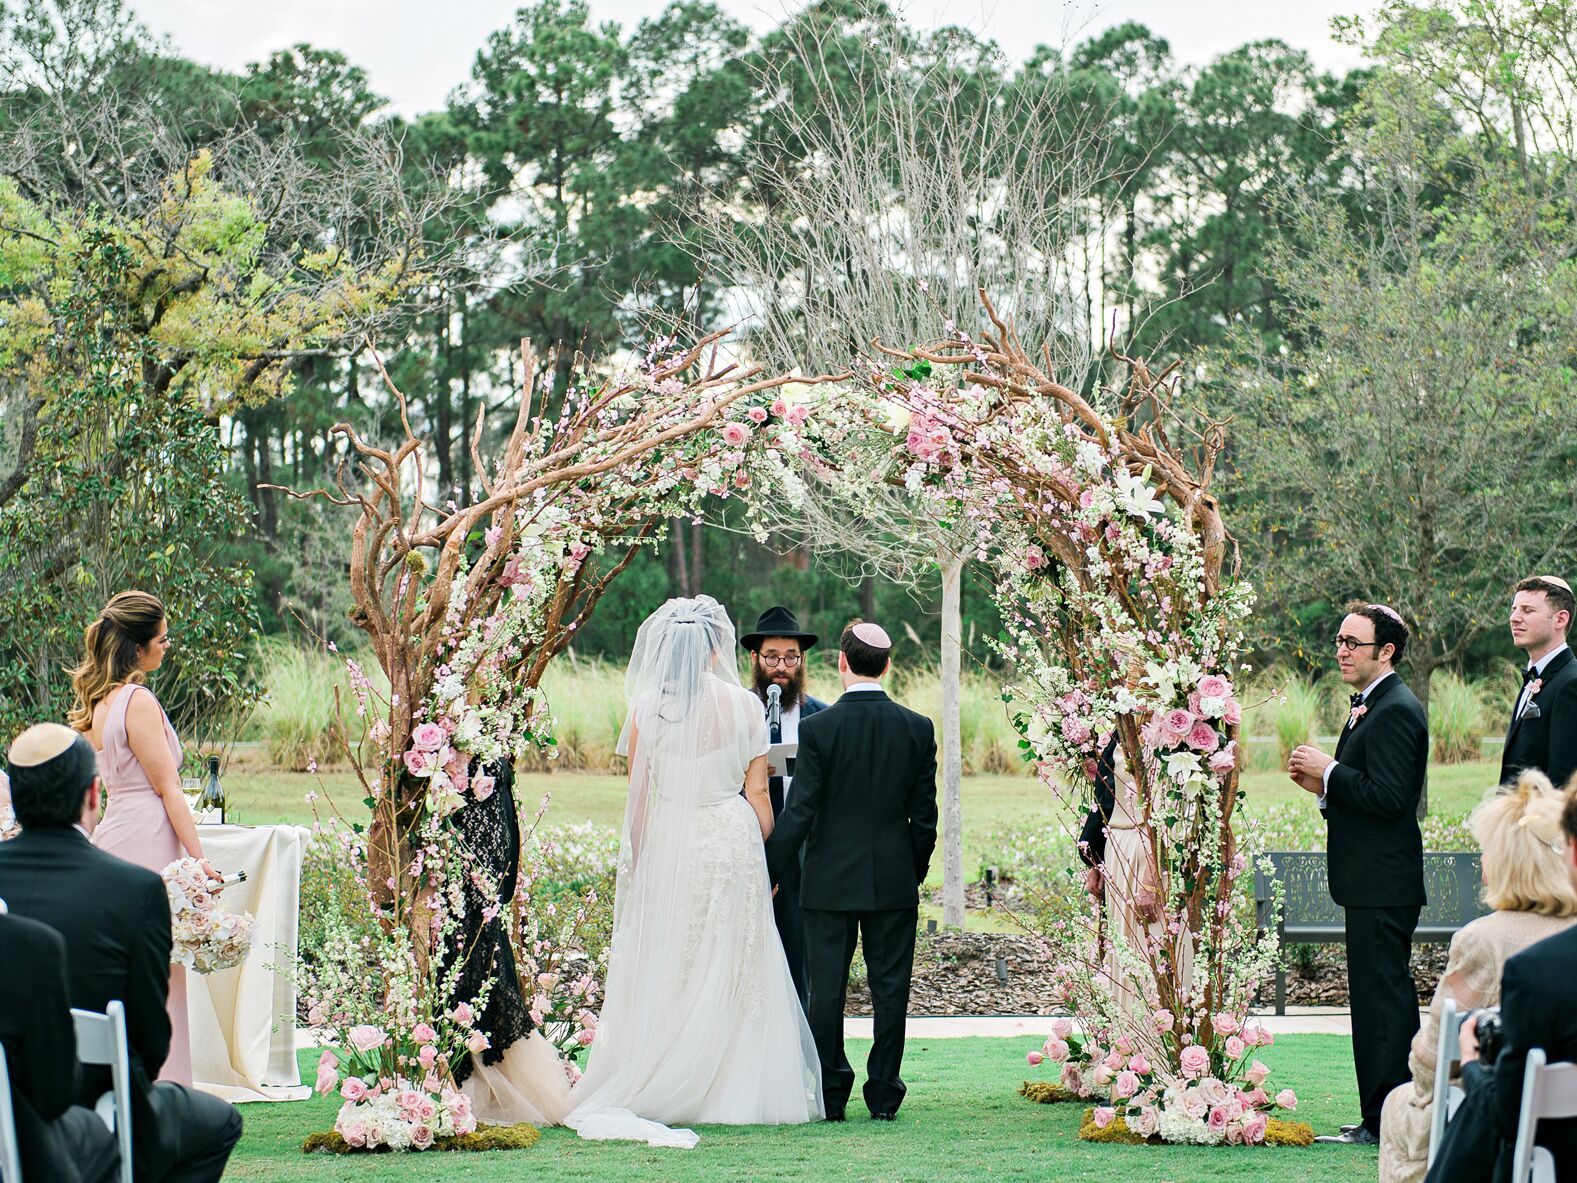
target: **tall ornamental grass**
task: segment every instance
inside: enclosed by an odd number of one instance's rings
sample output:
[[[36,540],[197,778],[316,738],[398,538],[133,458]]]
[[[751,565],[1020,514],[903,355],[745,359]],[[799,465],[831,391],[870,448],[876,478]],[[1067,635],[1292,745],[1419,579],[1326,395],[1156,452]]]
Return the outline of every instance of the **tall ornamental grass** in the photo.
[[[270,638],[261,645],[259,658],[266,695],[243,736],[263,743],[269,762],[278,767],[301,771],[314,764],[331,765],[343,761],[343,753],[335,734],[336,688],[340,693],[345,725],[354,740],[360,729],[343,657],[310,647]],[[386,693],[386,682],[376,662],[364,661],[360,663],[381,693]]]
[[[1437,669],[1431,679],[1428,709],[1432,760],[1447,764],[1470,762],[1481,759],[1488,712],[1488,696],[1484,682],[1470,682],[1455,672]]]

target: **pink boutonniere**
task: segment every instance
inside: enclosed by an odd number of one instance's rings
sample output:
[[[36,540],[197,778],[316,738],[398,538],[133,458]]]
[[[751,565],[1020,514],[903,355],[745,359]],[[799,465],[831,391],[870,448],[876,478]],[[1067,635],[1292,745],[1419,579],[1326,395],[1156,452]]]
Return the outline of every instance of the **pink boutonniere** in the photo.
[[[1351,709],[1349,723],[1349,727],[1355,727],[1360,720],[1367,712],[1367,704],[1363,704]]]
[[[1529,699],[1537,696],[1540,692],[1542,688],[1542,677],[1533,679],[1529,684]]]

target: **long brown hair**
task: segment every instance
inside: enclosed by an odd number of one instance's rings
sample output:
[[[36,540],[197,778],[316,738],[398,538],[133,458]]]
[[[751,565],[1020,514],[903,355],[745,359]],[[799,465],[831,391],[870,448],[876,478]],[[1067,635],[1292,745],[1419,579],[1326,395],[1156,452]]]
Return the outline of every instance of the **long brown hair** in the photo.
[[[76,701],[68,716],[69,725],[84,734],[92,729],[94,708],[116,687],[127,682],[142,682],[145,676],[138,667],[138,648],[155,640],[165,616],[164,606],[158,598],[146,592],[131,590],[114,595],[84,632],[84,660],[71,672]]]

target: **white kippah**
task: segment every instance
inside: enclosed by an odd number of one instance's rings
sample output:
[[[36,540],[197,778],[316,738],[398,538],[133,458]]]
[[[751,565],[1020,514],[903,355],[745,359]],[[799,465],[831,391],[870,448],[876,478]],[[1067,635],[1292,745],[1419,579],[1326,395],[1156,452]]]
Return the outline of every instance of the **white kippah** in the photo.
[[[853,626],[852,631],[853,635],[861,641],[874,648],[886,649],[891,648],[892,644],[891,638],[881,626],[871,622],[862,622]]]
[[[42,764],[59,756],[72,746],[80,734],[69,727],[56,723],[41,723],[29,727],[18,736],[11,746],[8,757],[9,763],[15,767],[30,767]]]
[[[1573,590],[1567,581],[1559,576],[1551,575],[1540,575],[1535,577],[1541,581],[1555,585],[1563,589],[1569,593]]]

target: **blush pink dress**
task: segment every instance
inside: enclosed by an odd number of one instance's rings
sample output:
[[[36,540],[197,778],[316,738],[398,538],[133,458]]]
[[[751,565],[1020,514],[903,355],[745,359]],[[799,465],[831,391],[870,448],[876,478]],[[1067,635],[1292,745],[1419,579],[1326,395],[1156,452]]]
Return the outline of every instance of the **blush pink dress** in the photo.
[[[102,728],[103,748],[97,753],[101,782],[110,795],[106,811],[93,836],[94,844],[108,853],[159,873],[171,862],[186,855],[171,824],[163,802],[129,745],[126,727],[127,709],[134,694],[152,692],[134,683],[115,692]],[[157,1079],[192,1086],[192,1077],[185,968],[172,965],[168,1001],[171,1030],[170,1050]],[[182,752],[175,732],[161,709],[166,738],[178,768]]]

